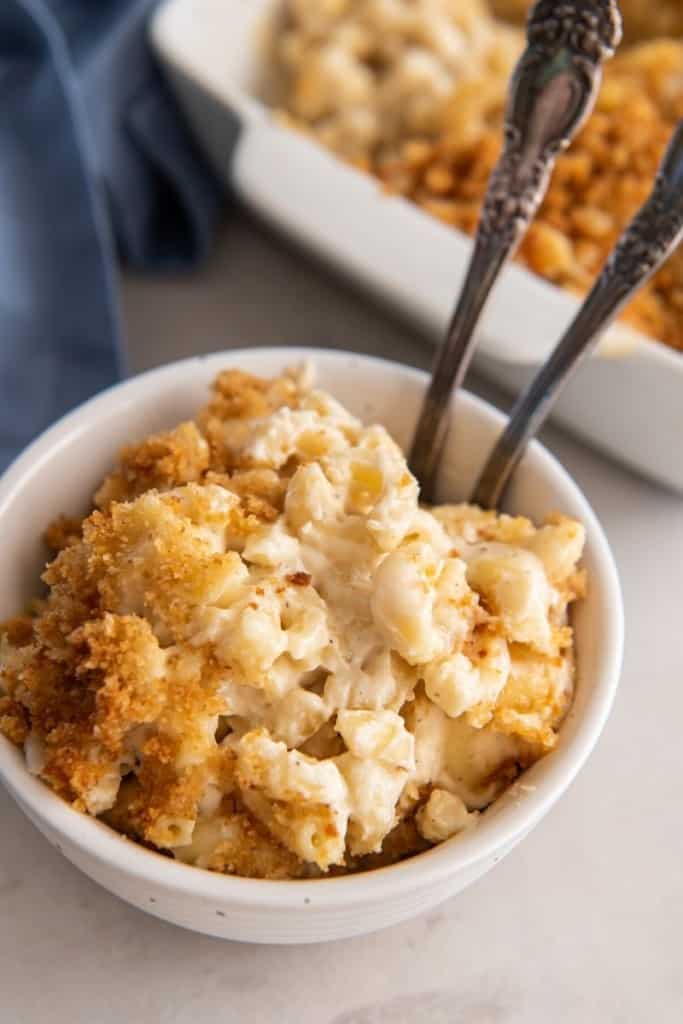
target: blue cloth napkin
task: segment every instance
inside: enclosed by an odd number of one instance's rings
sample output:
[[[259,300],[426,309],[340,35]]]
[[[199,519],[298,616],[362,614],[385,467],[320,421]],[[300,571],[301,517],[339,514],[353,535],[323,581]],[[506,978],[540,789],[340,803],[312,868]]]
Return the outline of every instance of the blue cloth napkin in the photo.
[[[155,0],[0,0],[0,471],[37,434],[60,415],[122,375],[121,323],[117,300],[117,255],[131,267],[156,270],[191,267],[207,250],[220,209],[220,188],[198,153],[168,93],[146,42],[146,22]]]

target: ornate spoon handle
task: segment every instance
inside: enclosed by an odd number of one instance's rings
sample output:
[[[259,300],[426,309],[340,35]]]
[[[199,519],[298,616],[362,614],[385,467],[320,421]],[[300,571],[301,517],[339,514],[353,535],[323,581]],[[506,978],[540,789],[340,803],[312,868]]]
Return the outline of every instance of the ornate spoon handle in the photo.
[[[601,334],[633,295],[663,263],[683,238],[683,120],[681,120],[672,138],[657,176],[651,195],[627,228],[608,259],[593,288],[570,326],[527,390],[514,405],[507,427],[491,453],[474,492],[473,501],[484,507],[496,507],[500,502],[512,474],[520,460],[529,441],[541,427],[562,389],[583,359],[593,350]]]
[[[621,21],[615,0],[539,0],[530,12],[527,28],[527,45],[512,78],[505,120],[504,150],[492,174],[484,201],[472,255],[462,290],[445,341],[436,358],[430,386],[425,397],[410,456],[411,467],[422,487],[423,498],[433,501],[436,472],[448,430],[450,401],[453,390],[462,384],[473,350],[473,333],[490,292],[502,268],[517,247],[543,199],[556,158],[569,143],[592,109],[601,81],[602,62],[611,56],[621,37]]]

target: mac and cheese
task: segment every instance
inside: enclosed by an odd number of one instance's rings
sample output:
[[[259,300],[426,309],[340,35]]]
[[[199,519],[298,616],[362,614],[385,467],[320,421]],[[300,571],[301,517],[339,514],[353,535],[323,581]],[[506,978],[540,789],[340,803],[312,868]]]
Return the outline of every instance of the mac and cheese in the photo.
[[[530,521],[462,505],[423,510],[404,456],[382,426],[366,426],[297,371],[268,382],[230,370],[220,375],[198,420],[130,446],[95,496],[95,509],[81,522],[60,520],[48,533],[58,552],[43,574],[48,590],[31,615],[4,624],[1,653],[0,728],[25,750],[29,769],[78,808],[191,864],[256,877],[302,877],[367,867],[413,853],[467,829],[518,773],[552,748],[574,690],[573,641],[567,606],[582,593],[583,528],[559,516],[538,529]]]

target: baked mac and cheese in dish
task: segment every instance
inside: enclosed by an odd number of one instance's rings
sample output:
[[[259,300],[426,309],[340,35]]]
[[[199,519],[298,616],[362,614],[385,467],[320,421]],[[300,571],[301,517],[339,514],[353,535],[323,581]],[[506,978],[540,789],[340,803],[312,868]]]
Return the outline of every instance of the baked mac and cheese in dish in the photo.
[[[278,16],[263,60],[274,79],[269,100],[285,123],[312,138],[349,163],[377,177],[386,193],[403,196],[443,223],[471,235],[475,233],[484,194],[502,145],[503,119],[510,77],[526,42],[523,29],[500,19],[525,16],[531,0],[287,0],[273,3]],[[595,110],[566,153],[560,154],[544,201],[516,257],[537,275],[580,296],[586,294],[623,230],[649,194],[665,148],[683,112],[683,10],[682,0],[621,0],[628,42],[607,65]],[[679,250],[626,307],[622,317],[639,331],[683,352],[683,250]]]
[[[364,425],[299,369],[267,381],[229,369],[216,379],[209,402],[195,420],[128,446],[94,497],[94,510],[82,521],[59,519],[46,535],[55,555],[43,574],[47,590],[29,614],[3,624],[0,657],[0,729],[24,750],[28,768],[78,809],[100,818],[129,837],[196,866],[239,875],[272,879],[313,877],[389,864],[475,826],[477,817],[526,767],[554,748],[574,690],[573,636],[567,610],[585,587],[580,562],[585,535],[581,524],[557,515],[538,527],[528,520],[461,505],[424,508],[402,452],[381,425]]]

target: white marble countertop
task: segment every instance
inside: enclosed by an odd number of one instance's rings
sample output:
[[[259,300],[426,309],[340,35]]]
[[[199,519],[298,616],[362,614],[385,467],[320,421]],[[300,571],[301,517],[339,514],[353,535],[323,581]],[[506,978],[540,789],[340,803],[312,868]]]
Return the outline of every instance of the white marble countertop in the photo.
[[[4,1024],[153,1024],[207,1024],[216,1020],[248,1024],[623,1024],[648,1020],[663,1024],[683,1021],[681,946],[683,927],[683,818],[681,814],[683,691],[683,501],[652,487],[550,429],[544,438],[584,489],[608,531],[621,572],[627,612],[626,661],[617,705],[601,742],[574,786],[538,829],[489,875],[437,910],[400,927],[368,937],[315,947],[250,947],[193,935],[129,908],[78,873],[48,845],[4,794],[0,792],[0,1021]],[[258,343],[321,344],[363,350],[426,366],[430,352],[419,339],[245,217],[238,217],[201,274],[186,279],[126,280],[123,290],[134,370],[189,354]]]

